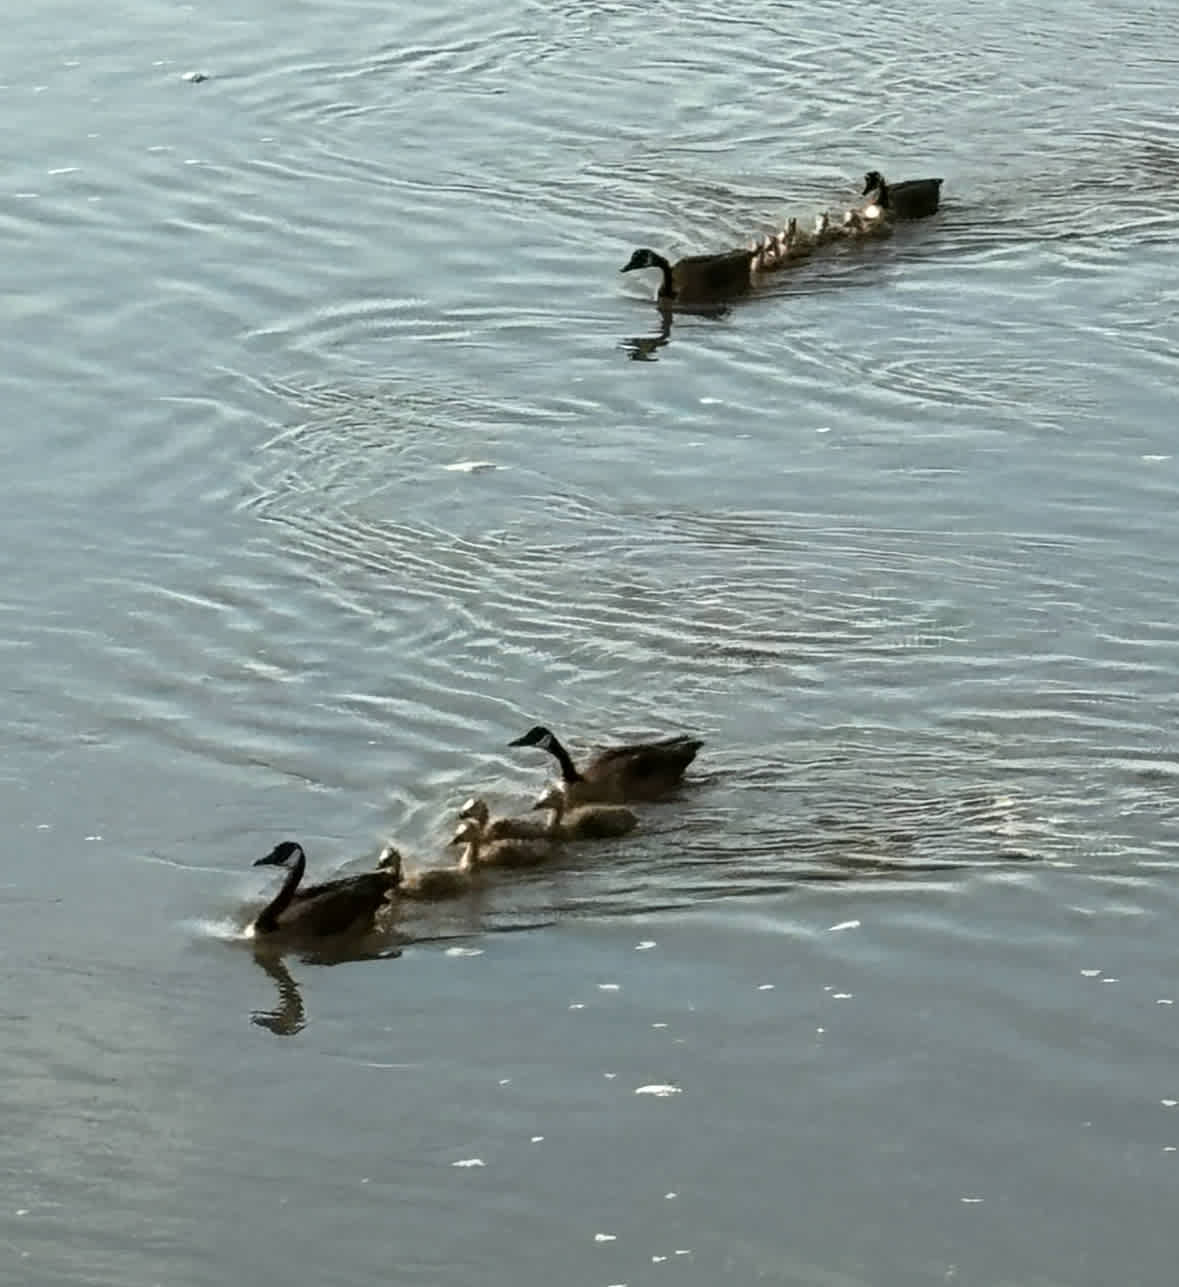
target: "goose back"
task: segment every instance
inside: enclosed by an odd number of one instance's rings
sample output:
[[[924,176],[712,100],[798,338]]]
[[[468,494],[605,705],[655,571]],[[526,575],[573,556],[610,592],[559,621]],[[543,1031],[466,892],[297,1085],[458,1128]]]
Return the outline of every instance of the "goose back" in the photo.
[[[702,740],[680,735],[653,741],[621,745],[600,750],[579,769],[555,735],[545,727],[536,725],[510,746],[537,746],[554,756],[562,770],[562,785],[568,808],[591,803],[623,803],[630,800],[650,800],[665,794],[679,785],[685,771],[703,744]]]
[[[305,850],[296,842],[287,840],[253,865],[274,865],[286,867],[287,875],[279,891],[252,923],[256,935],[294,934],[315,937],[329,937],[370,925],[400,881],[400,860],[395,851],[387,850],[377,871],[339,878],[299,889],[306,866]],[[391,852],[397,859],[386,857]]]
[[[875,201],[884,209],[896,217],[907,219],[927,217],[937,213],[940,203],[940,192],[943,181],[942,177],[903,181],[895,184],[887,183],[880,171],[872,170],[865,175],[863,195],[874,194]]]

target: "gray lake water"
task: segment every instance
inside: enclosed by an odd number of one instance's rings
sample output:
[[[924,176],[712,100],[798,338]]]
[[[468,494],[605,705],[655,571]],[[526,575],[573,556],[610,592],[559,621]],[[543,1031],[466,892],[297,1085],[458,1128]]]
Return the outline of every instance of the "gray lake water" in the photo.
[[[10,14],[0,81],[2,689],[4,695],[0,1280],[23,1284],[455,1284],[1099,1287],[1173,1284],[1179,1131],[1175,933],[1179,827],[1179,456],[1174,445],[1179,374],[1179,9],[1117,0],[622,6],[596,3],[185,5],[146,0],[101,9],[64,0]],[[572,848],[550,868],[491,878],[471,898],[401,916],[380,959],[257,958],[240,928],[275,884],[250,864],[282,837],[301,839],[319,876],[371,857],[389,836],[421,861],[446,861],[455,808],[476,788],[508,810],[526,807],[552,765],[506,743],[540,720],[575,748],[683,729],[707,741],[686,785],[622,843]],[[648,274],[619,275],[630,250],[715,251],[852,197],[870,167],[899,178],[944,175],[944,211],[879,243],[820,254],[719,318],[681,315],[664,328]]]

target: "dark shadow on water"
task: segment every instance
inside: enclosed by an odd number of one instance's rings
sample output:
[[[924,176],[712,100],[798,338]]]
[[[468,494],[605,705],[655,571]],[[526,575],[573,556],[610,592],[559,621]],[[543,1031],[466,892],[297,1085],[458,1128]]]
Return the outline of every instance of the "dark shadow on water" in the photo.
[[[363,939],[337,943],[307,951],[268,945],[255,945],[253,952],[255,962],[276,985],[278,1003],[273,1009],[251,1011],[251,1023],[281,1037],[295,1036],[307,1026],[307,1016],[299,985],[287,966],[285,958],[288,954],[297,955],[305,965],[331,966],[351,962],[397,960],[403,948],[388,941],[389,937],[370,934]]]

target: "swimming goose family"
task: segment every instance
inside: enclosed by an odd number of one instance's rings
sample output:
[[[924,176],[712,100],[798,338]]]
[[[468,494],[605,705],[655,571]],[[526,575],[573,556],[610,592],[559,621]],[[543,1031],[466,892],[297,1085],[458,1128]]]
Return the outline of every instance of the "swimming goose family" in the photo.
[[[851,207],[834,217],[827,210],[817,215],[812,230],[800,229],[794,217],[782,228],[753,240],[748,248],[687,256],[673,263],[657,251],[645,247],[635,250],[620,272],[654,268],[662,273],[655,299],[664,306],[734,297],[750,289],[761,275],[779,270],[816,249],[836,241],[887,235],[896,220],[922,219],[937,213],[940,205],[941,177],[888,183],[878,169],[866,172],[861,196],[872,198],[865,206]]]
[[[548,818],[493,816],[485,799],[472,796],[459,809],[459,824],[449,843],[463,846],[457,865],[445,867],[422,867],[406,873],[401,852],[389,843],[381,851],[374,870],[301,887],[308,856],[299,841],[282,841],[253,866],[279,866],[286,873],[280,889],[249,924],[254,941],[280,943],[367,932],[378,926],[401,898],[424,901],[459,897],[469,890],[481,867],[530,867],[552,860],[563,843],[615,838],[631,832],[639,823],[639,815],[623,802],[653,801],[678,786],[703,741],[683,735],[604,748],[577,766],[559,739],[545,726],[536,725],[509,745],[542,749],[554,757],[561,771],[561,782],[550,783],[534,802],[533,811],[547,811]]]

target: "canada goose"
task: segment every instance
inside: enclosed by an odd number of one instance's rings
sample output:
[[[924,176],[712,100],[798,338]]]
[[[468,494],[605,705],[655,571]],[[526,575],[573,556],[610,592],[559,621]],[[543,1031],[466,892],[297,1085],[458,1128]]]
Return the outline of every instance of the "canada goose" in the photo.
[[[664,303],[685,298],[700,298],[711,299],[742,292],[751,286],[751,273],[758,271],[763,252],[761,248],[741,249],[715,254],[696,255],[680,259],[673,265],[661,254],[646,248],[634,250],[629,262],[619,270],[624,273],[643,268],[659,268],[662,273],[662,281],[656,298]]]
[[[550,833],[547,822],[533,818],[491,817],[487,802],[478,796],[468,800],[462,807],[459,814],[460,819],[473,819],[478,822],[483,840],[487,842],[503,839],[546,839]]]
[[[395,882],[396,892],[399,896],[412,899],[435,900],[460,896],[470,888],[473,873],[465,852],[456,866],[443,868],[423,868],[408,874],[403,873],[401,854],[394,848],[388,845],[383,852],[379,866],[392,868],[396,872]]]
[[[883,208],[899,218],[918,218],[933,215],[939,209],[941,178],[913,180],[889,185],[879,171],[871,170],[865,176],[863,194],[875,193],[875,201]]]
[[[254,866],[273,865],[286,868],[287,875],[278,893],[254,920],[252,928],[255,935],[287,934],[312,937],[325,937],[370,925],[400,880],[400,859],[393,863],[385,850],[376,871],[336,879],[298,890],[306,865],[306,856],[301,844],[289,840],[280,843],[268,854],[255,862]]]
[[[509,866],[530,866],[539,864],[552,856],[554,848],[550,842],[537,840],[503,839],[485,843],[481,825],[476,819],[470,818],[461,822],[452,839],[451,844],[462,844],[466,846],[459,865],[471,869],[484,865]]]
[[[509,746],[534,746],[547,751],[557,760],[562,772],[562,789],[569,807],[594,802],[619,802],[656,798],[678,785],[686,768],[695,757],[703,742],[683,735],[657,741],[610,747],[599,752],[579,770],[555,735],[545,727],[537,725],[522,736],[510,742]]]
[[[534,808],[551,810],[549,828],[551,836],[564,840],[606,839],[626,834],[638,825],[638,814],[623,805],[601,804],[582,805],[566,813],[567,803],[564,792],[558,785],[549,787],[536,801]]]

